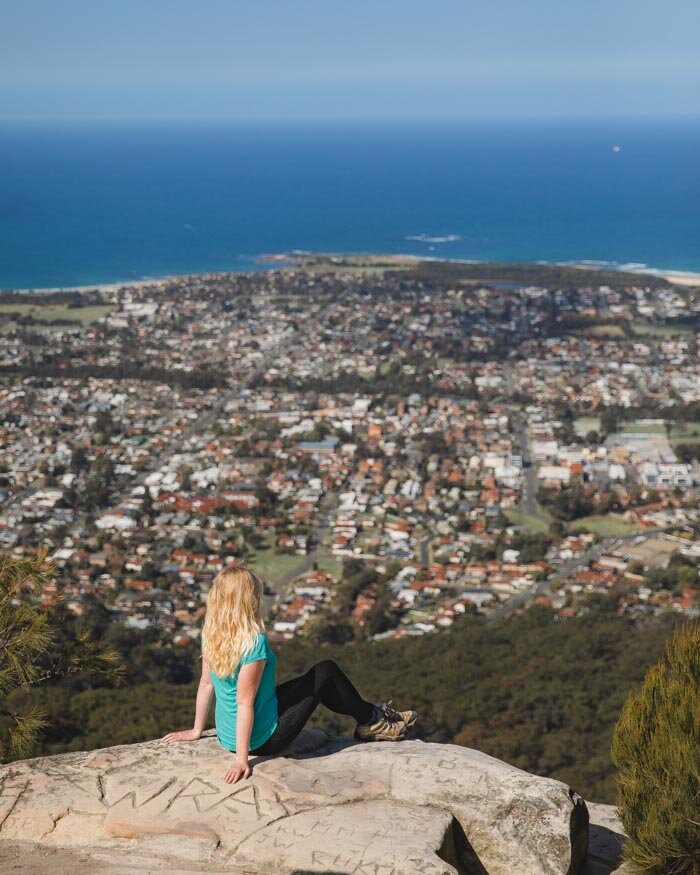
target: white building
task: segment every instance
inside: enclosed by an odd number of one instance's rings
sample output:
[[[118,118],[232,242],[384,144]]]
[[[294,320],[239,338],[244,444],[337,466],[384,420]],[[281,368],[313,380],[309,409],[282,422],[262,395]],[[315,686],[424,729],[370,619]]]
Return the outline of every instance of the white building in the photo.
[[[617,464],[610,464],[608,471],[608,475],[611,480],[615,480],[624,481],[626,478],[626,474],[624,466]]]
[[[561,483],[568,483],[570,479],[571,473],[570,469],[567,467],[555,465],[542,465],[537,472],[538,479],[552,481],[557,481]]]
[[[532,453],[534,461],[544,461],[554,459],[558,457],[558,444],[556,440],[532,440]]]
[[[645,462],[639,468],[641,478],[645,485],[652,487],[663,487],[692,486],[693,480],[690,465],[676,463],[672,464],[665,463]]]

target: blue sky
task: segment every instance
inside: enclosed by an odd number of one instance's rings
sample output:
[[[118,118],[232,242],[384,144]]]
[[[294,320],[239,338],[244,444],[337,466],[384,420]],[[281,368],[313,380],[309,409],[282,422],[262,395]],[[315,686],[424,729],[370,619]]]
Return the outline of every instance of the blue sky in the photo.
[[[3,0],[0,33],[0,118],[132,119],[417,119],[526,116],[645,115],[700,112],[700,54],[696,49],[700,24],[700,4],[695,0],[434,0],[343,0],[45,0]]]

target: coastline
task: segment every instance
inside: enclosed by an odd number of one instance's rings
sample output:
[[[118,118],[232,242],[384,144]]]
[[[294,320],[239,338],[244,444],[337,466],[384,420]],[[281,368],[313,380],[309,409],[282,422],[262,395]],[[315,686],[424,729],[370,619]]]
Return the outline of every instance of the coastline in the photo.
[[[257,255],[295,251],[401,253],[467,262],[575,264],[662,274],[690,284],[699,272],[696,162],[700,136],[699,120],[656,120],[587,118],[585,123],[567,117],[555,123],[539,119],[472,122],[395,125],[379,120],[366,124],[192,125],[72,124],[17,125],[2,143],[10,172],[4,187],[8,208],[0,216],[4,245],[0,289],[36,292],[139,285],[144,282],[217,272],[247,273],[271,267],[255,261]],[[623,143],[620,155],[610,150],[616,142]],[[662,175],[648,172],[652,167],[664,167]]]
[[[38,288],[0,288],[0,294],[31,294],[44,295],[68,293],[85,294],[95,292],[107,294],[126,288],[143,288],[151,286],[159,286],[196,277],[219,277],[231,274],[244,274],[264,271],[287,270],[299,267],[301,258],[316,258],[332,260],[355,259],[369,263],[387,260],[395,262],[399,265],[412,262],[440,262],[469,265],[486,264],[491,262],[478,259],[465,259],[418,255],[411,253],[318,252],[296,250],[289,253],[262,254],[254,260],[258,267],[247,270],[236,269],[174,274],[139,279],[86,284],[73,286],[62,286]],[[700,288],[700,273],[686,270],[655,268],[639,264],[620,264],[611,262],[585,261],[552,262],[536,260],[532,261],[513,262],[503,261],[494,263],[509,264],[517,263],[546,266],[576,268],[587,270],[611,271],[665,279],[670,283],[690,288]],[[346,267],[352,269],[352,263]]]
[[[700,287],[700,274],[694,273],[679,272],[667,273],[659,273],[658,276],[662,276],[670,282],[688,287]]]

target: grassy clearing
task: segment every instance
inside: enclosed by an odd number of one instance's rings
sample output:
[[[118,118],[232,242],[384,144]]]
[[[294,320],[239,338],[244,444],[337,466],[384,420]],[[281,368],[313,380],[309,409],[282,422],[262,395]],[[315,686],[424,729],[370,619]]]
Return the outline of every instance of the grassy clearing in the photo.
[[[316,561],[319,569],[323,570],[327,572],[336,579],[340,579],[342,575],[342,562],[330,553],[325,551],[320,553]]]
[[[638,531],[649,531],[627,522],[619,517],[607,516],[589,516],[577,520],[570,525],[570,531],[575,532],[586,530],[593,532],[603,537],[611,537],[628,535]]]
[[[669,325],[660,324],[633,323],[632,327],[634,335],[641,337],[657,337],[666,338],[675,336],[692,334],[696,331],[692,326],[684,324]]]
[[[534,533],[542,533],[547,532],[552,518],[541,509],[542,517],[529,514],[517,508],[512,508],[505,511],[506,516],[513,525],[522,526],[527,528]]]
[[[582,417],[576,419],[574,423],[574,429],[577,435],[584,436],[592,431],[600,432],[601,422],[600,417]]]
[[[671,432],[670,439],[672,446],[676,446],[679,444],[700,444],[700,422],[693,422],[689,423],[680,423],[674,426]]]
[[[619,428],[622,433],[637,434],[658,434],[662,435],[666,433],[666,429],[664,423],[652,424],[645,424],[638,422],[633,423],[627,423]]]
[[[333,254],[318,254],[320,255],[295,256],[294,261],[300,265],[305,270],[312,273],[344,272],[361,273],[373,275],[382,275],[387,271],[414,269],[418,263],[416,259],[398,256],[355,254],[334,256]]]
[[[303,561],[304,557],[296,554],[277,554],[272,550],[253,552],[248,561],[250,566],[259,574],[263,577],[274,583],[296,568]]]
[[[93,324],[110,313],[115,308],[111,305],[90,305],[78,308],[70,308],[64,304],[48,304],[44,305],[30,304],[16,304],[0,304],[0,315],[7,314],[16,314],[20,316],[30,316],[35,319],[49,322],[62,321],[78,322],[81,329]],[[27,330],[61,330],[67,326],[55,325],[26,325]],[[5,330],[18,325],[17,321],[13,320],[6,326]]]

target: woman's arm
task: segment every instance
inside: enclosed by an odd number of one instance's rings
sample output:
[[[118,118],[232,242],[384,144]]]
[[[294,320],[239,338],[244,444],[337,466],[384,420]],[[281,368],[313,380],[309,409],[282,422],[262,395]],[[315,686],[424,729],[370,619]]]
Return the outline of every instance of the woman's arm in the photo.
[[[204,730],[213,692],[213,685],[208,667],[204,656],[202,656],[202,671],[196,698],[195,720],[193,729],[169,733],[160,740],[168,742],[199,740]]]
[[[237,685],[236,749],[236,759],[233,765],[226,774],[224,780],[228,783],[234,783],[243,778],[249,777],[252,771],[248,763],[249,747],[254,718],[254,701],[266,662],[265,658],[243,665],[239,671]]]

